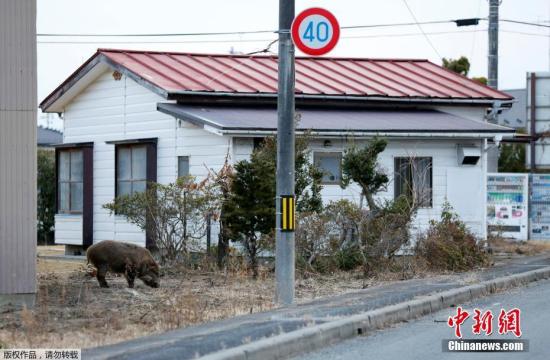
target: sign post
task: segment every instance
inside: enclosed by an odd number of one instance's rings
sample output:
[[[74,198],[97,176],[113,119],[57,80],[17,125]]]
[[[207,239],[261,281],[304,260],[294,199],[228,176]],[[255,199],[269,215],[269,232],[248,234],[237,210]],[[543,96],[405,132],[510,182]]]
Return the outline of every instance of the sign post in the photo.
[[[340,29],[336,18],[327,10],[319,8],[313,8],[303,11],[294,20],[295,4],[294,0],[279,0],[279,49],[278,72],[278,95],[277,106],[278,112],[277,135],[276,205],[276,302],[283,305],[288,305],[294,303],[295,259],[295,128],[294,118],[295,100],[294,96],[295,88],[295,67],[293,42],[303,53],[316,56],[325,54],[334,48],[339,38]]]
[[[288,204],[291,198],[294,203],[295,179],[295,142],[294,109],[295,105],[294,98],[294,47],[291,40],[290,29],[295,13],[295,0],[279,0],[279,47],[278,70],[278,100],[277,105],[278,113],[277,136],[276,205],[276,302],[283,305],[293,304],[294,298],[295,260],[295,242],[294,231],[289,231],[283,228],[282,220],[285,219],[285,228],[288,226],[288,207],[285,206],[285,216],[282,217],[283,203]]]

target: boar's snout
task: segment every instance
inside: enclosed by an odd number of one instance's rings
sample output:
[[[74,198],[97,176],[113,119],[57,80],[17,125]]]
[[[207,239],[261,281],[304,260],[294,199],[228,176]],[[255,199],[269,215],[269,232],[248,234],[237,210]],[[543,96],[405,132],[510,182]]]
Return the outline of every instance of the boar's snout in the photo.
[[[156,263],[152,263],[146,265],[139,277],[146,285],[154,288],[158,288],[160,286],[159,269],[158,265]]]
[[[146,285],[154,288],[158,288],[160,284],[159,277],[153,274],[147,274],[140,277],[140,278]]]

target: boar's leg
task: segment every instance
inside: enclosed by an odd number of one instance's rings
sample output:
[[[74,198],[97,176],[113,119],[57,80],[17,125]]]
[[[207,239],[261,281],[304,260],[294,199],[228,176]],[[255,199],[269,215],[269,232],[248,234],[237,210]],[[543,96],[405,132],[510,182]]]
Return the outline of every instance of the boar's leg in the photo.
[[[107,272],[107,266],[100,266],[99,268],[98,266],[97,276],[96,274],[100,287],[104,288],[108,288],[109,286],[106,281],[105,278],[105,276]]]
[[[128,283],[129,288],[133,288],[134,286],[134,282],[137,274],[135,268],[131,265],[126,265],[125,271],[124,275]]]

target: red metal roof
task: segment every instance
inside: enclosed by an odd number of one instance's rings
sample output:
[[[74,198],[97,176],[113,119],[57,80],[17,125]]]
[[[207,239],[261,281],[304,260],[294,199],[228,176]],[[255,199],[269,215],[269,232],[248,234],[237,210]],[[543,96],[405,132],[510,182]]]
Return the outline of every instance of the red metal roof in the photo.
[[[407,97],[462,98],[482,98],[511,99],[511,96],[478,83],[425,60],[403,59],[381,59],[296,57],[296,93],[319,95],[345,95]],[[101,49],[97,51],[112,60],[169,92],[188,91],[203,91],[241,93],[277,93],[277,56],[218,55]]]
[[[315,95],[406,98],[462,99],[486,99],[511,100],[513,97],[448,70],[426,60],[410,59],[383,59],[312,57],[296,57],[296,94]],[[122,67],[168,94],[186,92],[273,94],[277,92],[277,56],[199,54],[109,49],[98,49],[97,53],[82,66],[41,103],[47,103],[49,98],[79,75],[80,71],[96,58],[103,56],[110,62]]]

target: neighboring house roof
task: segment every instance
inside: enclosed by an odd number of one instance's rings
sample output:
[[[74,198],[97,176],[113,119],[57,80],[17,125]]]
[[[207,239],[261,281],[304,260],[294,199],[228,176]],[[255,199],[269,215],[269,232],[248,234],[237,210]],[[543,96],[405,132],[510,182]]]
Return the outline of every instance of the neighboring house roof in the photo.
[[[355,133],[390,133],[398,135],[405,133],[414,133],[420,136],[432,136],[436,133],[492,134],[513,133],[513,129],[485,122],[477,121],[447,113],[433,110],[346,110],[305,108],[296,110],[300,120],[297,126],[297,131],[311,130],[318,134]],[[222,133],[249,133],[275,132],[277,128],[277,112],[276,108],[260,107],[207,107],[167,103],[158,103],[158,110],[212,131]]]
[[[55,144],[63,143],[63,136],[61,132],[53,129],[45,128],[41,126],[37,126],[37,146],[51,146]]]
[[[524,128],[527,124],[527,91],[526,87],[521,89],[514,89],[506,90],[506,92],[512,95],[515,100],[511,108],[502,112],[502,113],[498,115],[498,120],[499,124],[510,127],[515,128]]]
[[[278,61],[277,56],[200,54],[106,49],[100,49],[46,98],[40,105],[43,111],[57,112],[62,108],[57,102],[64,97],[69,99],[76,94],[70,90],[80,79],[90,83],[98,76],[93,71],[97,65],[102,72],[111,67],[132,78],[167,99],[173,99],[183,95],[233,95],[275,98],[277,94],[277,71]],[[489,103],[495,100],[508,101],[514,99],[510,95],[493,89],[428,61],[415,59],[375,59],[332,57],[297,57],[295,62],[296,74],[296,96],[302,98],[338,99],[343,100],[353,99],[412,100],[445,100],[449,102],[463,101]]]

